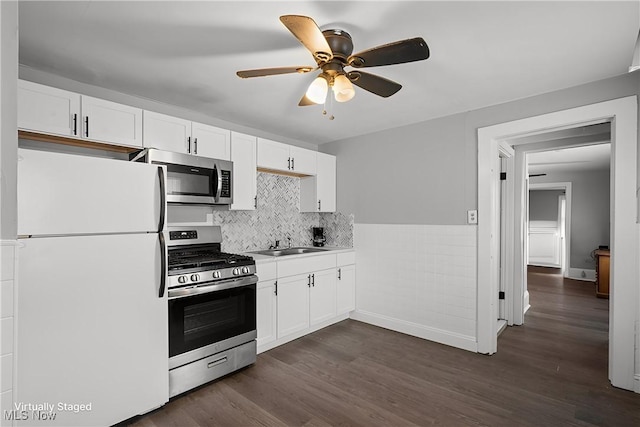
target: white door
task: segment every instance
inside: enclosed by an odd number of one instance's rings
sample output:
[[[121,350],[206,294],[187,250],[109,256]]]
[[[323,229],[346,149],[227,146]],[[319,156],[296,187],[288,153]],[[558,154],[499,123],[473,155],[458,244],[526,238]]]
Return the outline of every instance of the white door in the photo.
[[[191,131],[192,143],[192,154],[212,158],[224,160],[231,160],[231,131],[200,123],[193,122]]]
[[[144,147],[189,154],[192,150],[191,131],[191,121],[186,120],[154,112],[145,110],[143,116],[144,116],[143,127],[143,135]]]
[[[256,343],[258,347],[274,341],[277,337],[277,285],[275,280],[257,282],[257,338]]]
[[[81,136],[80,95],[75,93],[26,81],[18,80],[18,109],[17,113],[19,129],[41,132],[65,136]]]
[[[257,143],[257,163],[258,167],[269,169],[285,171],[291,171],[291,158],[289,152],[290,146],[282,143],[262,138],[258,138]]]
[[[81,236],[23,239],[19,248],[19,288],[16,296],[19,319],[17,323],[16,352],[15,402],[53,403],[56,419],[45,425],[68,426],[102,426],[111,425],[163,405],[168,399],[168,315],[166,295],[159,298],[162,253],[157,234],[130,234],[124,235]],[[75,412],[58,410],[58,402],[81,405],[91,404],[90,410]],[[34,425],[34,418],[30,419],[17,425]]]
[[[355,265],[348,265],[339,267],[338,266],[337,296],[336,300],[337,302],[337,314],[343,314],[355,310]]]
[[[316,161],[316,156],[317,152],[310,150],[294,146],[290,146],[291,170],[295,172],[300,174],[311,175],[315,175],[317,170]]]
[[[336,158],[335,156],[322,153],[317,153],[317,196],[319,204],[319,212],[335,212],[336,208]]]
[[[277,320],[278,338],[280,338],[307,329],[309,325],[309,299],[310,275],[298,275],[278,280],[278,290],[277,303],[278,307],[277,314]]]
[[[336,269],[330,269],[319,272],[312,273],[312,284],[310,288],[310,325],[314,325],[332,318],[336,316]]]
[[[235,132],[231,132],[231,160],[233,163],[233,202],[231,206],[231,210],[255,210],[257,206],[256,145],[257,140],[256,137]]]
[[[18,149],[18,199],[17,203],[18,221],[18,235],[47,235],[136,232],[156,231],[164,227],[164,201],[160,173],[165,174],[162,166],[67,154],[25,149]]]
[[[142,147],[142,109],[91,97],[85,96],[81,96],[81,106],[83,118],[83,136],[89,139],[122,145],[127,145],[137,147]]]

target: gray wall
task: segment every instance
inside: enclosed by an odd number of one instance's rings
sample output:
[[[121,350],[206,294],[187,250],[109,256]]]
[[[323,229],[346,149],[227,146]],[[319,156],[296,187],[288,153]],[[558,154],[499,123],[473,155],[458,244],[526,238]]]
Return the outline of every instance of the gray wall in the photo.
[[[17,35],[18,17],[17,2],[1,1],[0,6],[0,156],[0,239],[12,240],[16,238],[17,232],[17,144],[17,105],[16,101],[17,81],[18,40]]]
[[[477,128],[603,101],[640,94],[640,73],[636,72],[567,89],[394,129],[321,145],[318,150],[338,156],[337,175],[338,211],[355,214],[355,223],[384,224],[414,224],[453,225],[466,223],[466,210],[477,208]]]
[[[572,197],[570,267],[581,269],[595,269],[595,263],[589,254],[600,245],[610,245],[610,170],[603,171],[567,172],[550,173],[546,176],[530,178],[530,183],[561,182],[572,182]]]
[[[565,192],[561,190],[531,190],[529,193],[529,221],[558,221],[559,196]]]

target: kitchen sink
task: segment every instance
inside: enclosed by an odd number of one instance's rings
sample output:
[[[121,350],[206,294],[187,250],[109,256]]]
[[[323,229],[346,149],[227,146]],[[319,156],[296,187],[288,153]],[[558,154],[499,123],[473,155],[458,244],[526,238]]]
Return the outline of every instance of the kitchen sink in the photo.
[[[249,252],[251,253],[264,255],[277,257],[279,256],[294,255],[310,253],[326,251],[329,250],[324,248],[298,247],[291,247],[293,248],[275,249],[257,251]]]

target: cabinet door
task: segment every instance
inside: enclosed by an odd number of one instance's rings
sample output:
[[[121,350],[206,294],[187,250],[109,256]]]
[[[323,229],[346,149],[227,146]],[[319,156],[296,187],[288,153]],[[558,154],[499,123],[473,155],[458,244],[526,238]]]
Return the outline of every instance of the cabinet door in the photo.
[[[89,139],[123,145],[142,147],[142,109],[87,96],[81,96],[81,104],[83,119],[83,136]]]
[[[337,296],[337,314],[347,313],[355,309],[355,265],[348,265],[346,266],[338,267]]]
[[[257,143],[257,163],[258,167],[276,170],[286,171],[290,171],[291,167],[289,150],[290,146],[285,144],[270,140],[261,138],[258,138]]]
[[[317,174],[316,179],[318,204],[320,212],[335,212],[336,208],[336,157],[334,156],[322,153],[317,153]]]
[[[300,275],[278,280],[277,311],[277,334],[278,338],[307,329],[309,325],[309,282],[308,275]]]
[[[193,122],[191,131],[192,141],[192,154],[212,158],[224,160],[231,160],[230,131],[212,126],[199,123]]]
[[[233,163],[233,202],[230,208],[233,210],[255,210],[257,206],[257,188],[256,165],[256,137],[235,132],[231,132],[231,160]]]
[[[17,104],[18,128],[27,130],[66,136],[80,136],[81,131],[80,120],[80,95],[75,93],[26,81],[18,80]]]
[[[144,110],[143,132],[144,138],[144,147],[147,147],[176,152],[189,154],[191,150],[191,121]]]
[[[314,325],[332,318],[336,316],[336,269],[331,269],[318,272],[312,274],[312,284],[310,288],[310,325]]]
[[[300,148],[301,147],[290,146],[290,156],[292,159],[292,170],[297,173],[309,175],[315,175],[317,167],[316,164],[316,156],[317,152],[311,150]]]
[[[259,347],[275,340],[277,336],[277,331],[276,327],[277,323],[277,311],[276,280],[258,282],[257,287],[257,346]]]

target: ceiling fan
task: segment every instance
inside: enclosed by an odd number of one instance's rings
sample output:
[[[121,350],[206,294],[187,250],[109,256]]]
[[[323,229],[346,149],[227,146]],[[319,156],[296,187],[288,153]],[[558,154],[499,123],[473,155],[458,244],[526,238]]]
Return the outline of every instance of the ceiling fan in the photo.
[[[402,86],[391,80],[358,70],[344,71],[349,66],[357,69],[418,61],[427,59],[430,53],[427,45],[422,37],[403,40],[379,46],[353,54],[353,44],[351,36],[345,31],[337,29],[320,30],[313,18],[297,15],[284,15],[279,19],[291,32],[312,54],[316,62],[316,66],[297,66],[237,71],[237,75],[242,78],[247,78],[294,73],[304,74],[316,70],[321,70],[299,102],[298,106],[305,106],[325,103],[329,87],[331,86],[336,102],[347,102],[355,96],[354,85],[382,97],[388,97],[399,91]]]

